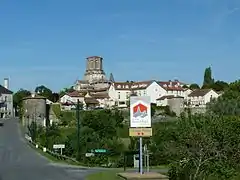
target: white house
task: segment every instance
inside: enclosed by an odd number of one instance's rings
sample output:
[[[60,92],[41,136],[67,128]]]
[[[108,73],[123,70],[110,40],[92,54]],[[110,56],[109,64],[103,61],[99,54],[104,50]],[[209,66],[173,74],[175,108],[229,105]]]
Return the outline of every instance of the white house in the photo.
[[[187,102],[190,107],[206,107],[206,104],[210,102],[211,100],[219,97],[219,94],[213,90],[211,89],[197,89],[199,90],[194,90],[193,92],[188,95]]]
[[[168,99],[170,99],[174,97],[174,95],[165,95],[167,96],[163,96],[157,99],[156,102],[157,102],[156,105],[159,106],[168,106],[169,104],[168,103]]]
[[[184,90],[183,96],[185,100],[186,99],[187,99],[189,95],[190,94],[194,91],[193,90],[187,88],[185,89]]]
[[[170,80],[168,81],[159,81],[158,83],[165,91],[165,92],[162,96],[172,95],[176,96],[180,96],[184,97],[184,88],[182,87],[182,83],[177,80],[172,81]]]
[[[96,99],[99,103],[99,107],[103,108],[107,108],[111,107],[115,105],[115,103],[112,98],[111,100],[107,92],[93,92],[89,94],[91,95],[90,96]]]
[[[131,82],[118,82],[112,83],[112,84],[109,89],[109,95],[110,99],[112,99],[118,107],[127,107],[127,103],[129,102],[129,98],[131,94],[135,94],[138,96],[150,96],[151,100],[151,103],[156,103],[156,99],[158,99],[158,98],[166,93],[166,90],[159,85],[156,81],[152,80],[151,81]]]
[[[72,91],[74,92],[67,93],[60,98],[60,104],[61,104],[63,109],[68,110],[73,109],[71,108],[75,108],[76,105],[78,100],[82,103],[84,103],[84,95],[83,95],[76,91]]]
[[[131,92],[130,88],[131,84],[128,82],[115,82],[110,85],[108,93],[110,98],[114,103],[115,101],[115,105],[119,107],[127,107],[127,102],[129,99],[130,94]]]
[[[160,97],[172,95],[175,96],[184,96],[184,90],[182,87],[183,82],[181,84],[178,80],[172,81],[160,81],[148,80],[150,81],[130,82],[118,82],[112,83],[112,84],[109,89],[109,98],[116,102],[117,107],[127,107],[127,104],[129,100],[129,98],[131,94],[135,94],[138,96],[150,96],[151,100],[151,103],[157,103],[157,99],[161,98]]]

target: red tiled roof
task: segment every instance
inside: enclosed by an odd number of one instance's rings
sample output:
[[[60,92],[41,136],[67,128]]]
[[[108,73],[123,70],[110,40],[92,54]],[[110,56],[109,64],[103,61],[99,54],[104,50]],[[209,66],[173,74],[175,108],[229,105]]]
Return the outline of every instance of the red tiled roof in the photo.
[[[86,104],[99,104],[99,100],[98,102],[95,98],[89,97],[85,97],[84,100]]]
[[[109,98],[109,97],[108,93],[90,93],[90,97],[91,96],[97,99],[102,99]]]
[[[165,95],[167,96],[163,96],[157,99],[157,100],[161,100],[170,99],[174,97],[174,95]]]
[[[115,89],[118,90],[136,90],[145,89],[154,81],[152,80],[147,80],[149,81],[132,82],[117,82],[113,83]]]
[[[198,97],[205,96],[209,91],[210,93],[211,89],[198,89],[196,90],[195,90],[188,95],[190,97]]]
[[[184,91],[184,88],[181,87],[182,82],[181,84],[180,82],[176,80],[174,81],[158,81],[158,84],[163,88],[166,90],[179,91]]]
[[[73,91],[73,92],[66,93],[66,95],[67,95],[71,97],[85,97],[77,91]]]
[[[181,96],[167,95],[165,96],[163,96],[157,99],[158,100],[172,99],[175,98],[185,98]]]

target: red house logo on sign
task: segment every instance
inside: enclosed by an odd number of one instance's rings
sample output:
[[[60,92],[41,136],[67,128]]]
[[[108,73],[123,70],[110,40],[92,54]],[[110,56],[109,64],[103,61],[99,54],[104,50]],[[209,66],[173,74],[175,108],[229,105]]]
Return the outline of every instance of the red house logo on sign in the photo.
[[[137,118],[138,117],[143,118],[147,116],[148,114],[147,113],[148,107],[140,103],[139,104],[133,107],[133,117]]]

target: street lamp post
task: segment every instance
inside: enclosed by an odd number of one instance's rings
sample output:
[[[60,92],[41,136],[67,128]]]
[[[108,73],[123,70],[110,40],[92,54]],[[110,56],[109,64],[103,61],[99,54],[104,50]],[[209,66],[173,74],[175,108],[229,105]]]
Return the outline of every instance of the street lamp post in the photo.
[[[37,114],[36,109],[36,104],[34,107],[34,134],[35,138],[34,136],[34,142],[36,140],[37,134],[37,116],[36,118]]]
[[[77,159],[79,155],[80,141],[80,102],[78,98],[77,103],[76,111],[77,125]]]
[[[76,129],[77,127],[77,159],[80,153],[79,150],[80,152],[80,102],[78,98],[77,103],[77,105],[75,105],[76,111],[77,126]],[[75,102],[68,100],[70,102],[75,104]]]

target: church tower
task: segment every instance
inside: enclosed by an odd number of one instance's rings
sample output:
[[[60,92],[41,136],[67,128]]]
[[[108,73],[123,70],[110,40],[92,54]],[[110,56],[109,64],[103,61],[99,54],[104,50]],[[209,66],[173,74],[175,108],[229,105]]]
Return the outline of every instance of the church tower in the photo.
[[[86,70],[84,76],[84,80],[89,82],[90,83],[104,82],[106,81],[106,77],[105,73],[103,69],[103,58],[98,56],[91,56],[86,58]]]

